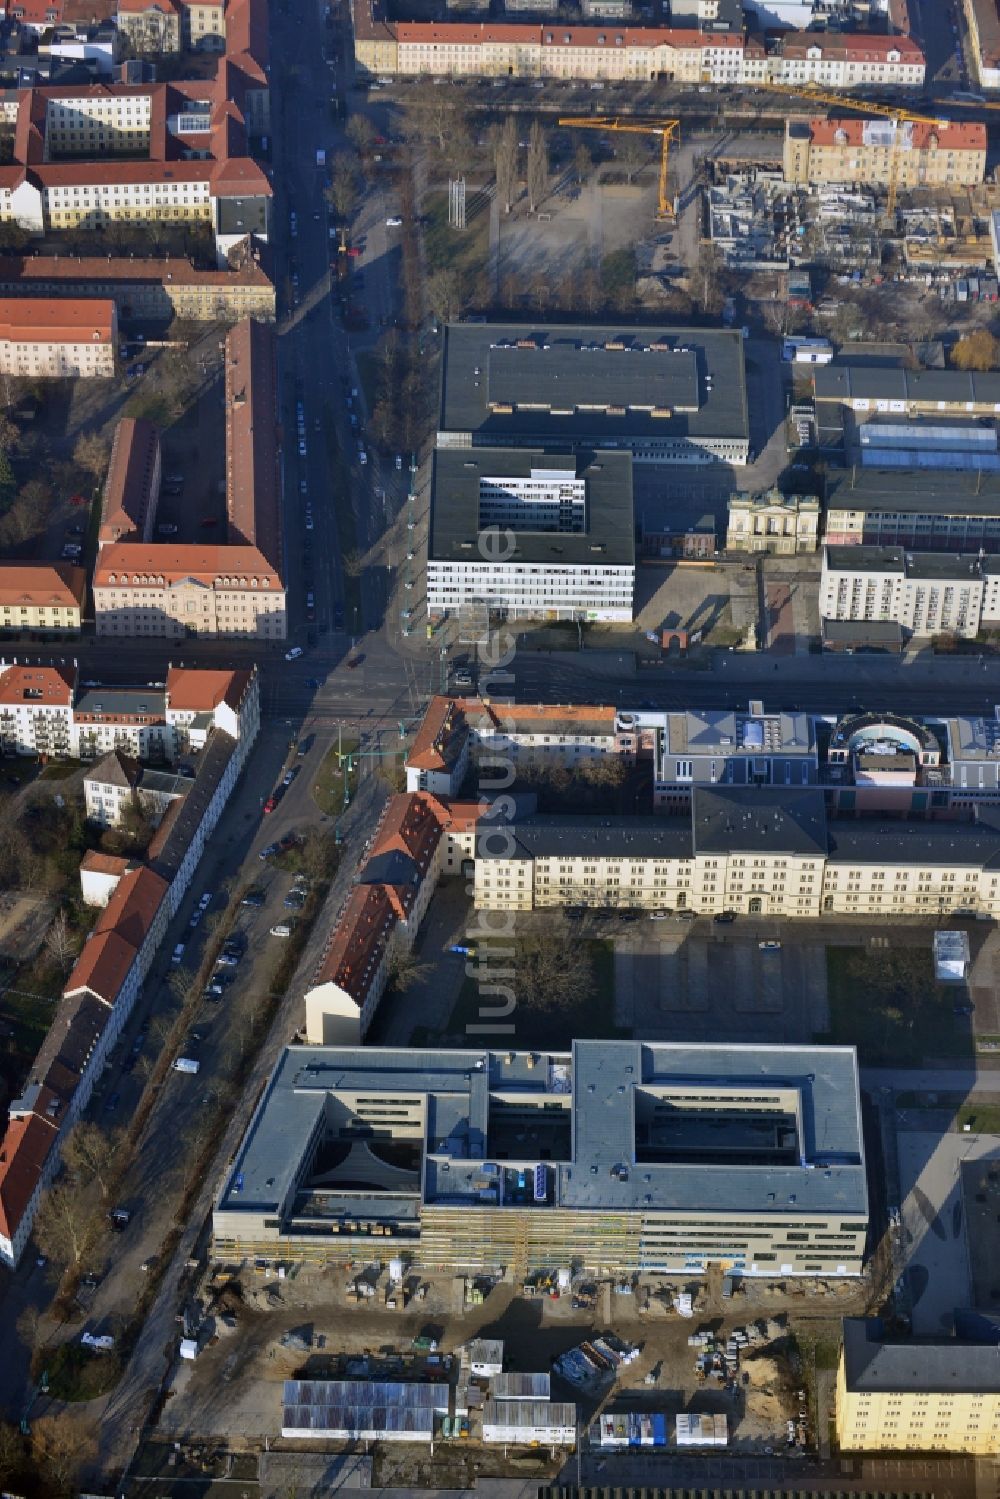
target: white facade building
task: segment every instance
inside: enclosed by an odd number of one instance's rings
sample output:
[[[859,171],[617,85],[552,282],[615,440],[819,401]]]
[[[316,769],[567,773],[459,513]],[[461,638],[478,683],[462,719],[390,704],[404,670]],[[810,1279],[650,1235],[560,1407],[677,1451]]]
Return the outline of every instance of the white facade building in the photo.
[[[565,456],[507,448],[439,448],[434,458],[427,568],[427,607],[433,616],[476,603],[519,617],[630,621],[633,614],[635,559],[631,458],[627,453],[580,453]]]
[[[912,636],[927,636],[947,632],[974,639],[982,628],[1000,621],[1000,571],[995,568],[995,559],[960,554],[912,553],[897,547],[825,547],[819,603],[820,618],[834,620],[894,620]]]

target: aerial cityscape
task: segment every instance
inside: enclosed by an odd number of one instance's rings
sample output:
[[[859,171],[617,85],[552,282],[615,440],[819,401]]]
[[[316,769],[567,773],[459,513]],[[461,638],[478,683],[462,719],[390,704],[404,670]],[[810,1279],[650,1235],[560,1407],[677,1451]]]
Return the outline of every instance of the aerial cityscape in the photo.
[[[1000,0],[32,0],[0,3],[0,1496],[4,1499],[321,1499],[801,1499],[998,1499],[1000,1484]]]

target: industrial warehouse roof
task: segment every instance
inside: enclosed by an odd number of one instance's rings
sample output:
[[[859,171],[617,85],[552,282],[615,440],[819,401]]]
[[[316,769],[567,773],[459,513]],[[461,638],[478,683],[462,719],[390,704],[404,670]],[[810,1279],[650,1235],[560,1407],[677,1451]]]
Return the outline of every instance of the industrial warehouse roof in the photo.
[[[815,395],[817,401],[855,402],[859,400],[903,403],[895,408],[890,404],[885,407],[886,411],[905,409],[909,403],[943,403],[963,409],[966,402],[1000,408],[1000,374],[955,370],[912,370],[875,367],[874,365],[831,364],[811,370]]]
[[[943,484],[940,474],[871,468],[827,474],[826,510],[900,513],[983,516],[1000,515],[1000,475],[950,472]]]
[[[447,1384],[413,1383],[368,1380],[286,1380],[283,1391],[282,1435],[317,1438],[342,1434],[349,1436],[372,1431],[398,1435],[429,1436],[433,1434],[435,1413],[448,1412],[450,1388]]]
[[[450,324],[446,329],[441,375],[439,427],[442,432],[467,432],[527,440],[669,439],[684,435],[700,438],[744,438],[749,434],[742,335],[737,331],[595,325],[540,328],[522,324]]]
[[[440,449],[434,453],[428,556],[435,561],[490,564],[502,561],[587,566],[633,566],[635,557],[632,458],[627,452],[548,454],[533,449],[480,448]],[[480,550],[480,481],[484,479],[527,479],[538,469],[553,474],[570,472],[585,483],[585,531],[516,529],[511,553],[488,541]]]
[[[966,1342],[953,1338],[944,1338],[935,1342],[913,1339],[895,1342],[884,1342],[881,1324],[877,1319],[846,1318],[843,1324],[846,1387],[849,1392],[982,1393],[1000,1391],[1000,1345]]]
[[[216,1213],[275,1211],[292,1202],[305,1177],[313,1140],[331,1092],[427,1095],[423,1200],[458,1207],[489,1206],[480,1189],[502,1168],[490,1162],[490,1095],[514,1088],[522,1095],[566,1101],[573,1114],[572,1160],[546,1162],[558,1207],[618,1211],[709,1210],[714,1213],[811,1211],[863,1215],[867,1210],[856,1059],[854,1048],[734,1045],[656,1045],[625,1041],[576,1041],[570,1054],[469,1050],[449,1052],[379,1048],[290,1047],[285,1050],[259,1104],[216,1204]],[[704,1093],[708,1110],[720,1090],[780,1092],[795,1102],[795,1160],[752,1165],[718,1150],[693,1164],[682,1156],[634,1165],[636,1149],[636,1103],[640,1090],[668,1093],[671,1088]],[[386,1197],[351,1180],[340,1207],[354,1218],[387,1213]],[[325,1216],[339,1216],[335,1184],[323,1188]],[[417,1206],[415,1177],[414,1197],[400,1205],[410,1212]]]

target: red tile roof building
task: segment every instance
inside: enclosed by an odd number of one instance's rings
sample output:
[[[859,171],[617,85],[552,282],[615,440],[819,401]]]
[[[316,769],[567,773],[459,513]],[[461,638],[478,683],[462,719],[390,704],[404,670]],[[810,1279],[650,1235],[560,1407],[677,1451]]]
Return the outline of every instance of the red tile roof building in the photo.
[[[460,873],[462,860],[473,852],[479,804],[452,805],[434,794],[397,794],[387,804],[355,884],[337,920],[312,983],[305,996],[307,1040],[319,1044],[355,1043],[364,1037],[389,978],[394,946],[411,947],[441,873]]]
[[[785,181],[801,185],[840,183],[885,187],[894,167],[898,188],[975,186],[985,181],[987,150],[987,128],[980,122],[947,123],[904,122],[898,126],[882,117],[873,119],[837,118],[786,121],[783,163]]]
[[[160,488],[162,466],[159,433],[148,419],[125,417],[117,424],[103,496],[103,515],[98,537],[100,546],[123,541],[150,541],[152,534]]]
[[[281,572],[281,538],[280,481],[276,424],[276,354],[274,329],[268,324],[245,320],[232,329],[226,338],[225,359],[226,457],[226,487],[228,539],[234,545],[255,546],[277,571]]]
[[[228,545],[127,541],[102,547],[92,579],[97,633],[132,638],[145,635],[181,639],[191,635],[226,635],[277,641],[287,637],[286,604],[282,575],[274,332],[269,325],[245,320],[230,331],[226,341],[226,425]]]
[[[114,300],[120,317],[168,321],[172,316],[201,321],[255,316],[272,321],[275,315],[275,287],[260,263],[259,256],[247,238],[230,252],[226,268],[208,271],[198,269],[182,256],[143,260],[126,257],[23,256],[0,255],[0,297],[33,296],[62,297],[97,296]]]
[[[149,720],[157,711],[177,720],[181,734],[192,734],[192,720],[207,720],[207,739],[180,818],[165,839],[181,845],[159,859],[167,877],[148,865],[131,867],[123,860],[91,852],[81,861],[81,884],[86,902],[105,905],[66,982],[54,1021],[31,1067],[20,1098],[11,1106],[6,1131],[0,1145],[0,1260],[15,1267],[26,1246],[40,1198],[57,1165],[60,1140],[87,1105],[94,1082],[129,1017],[145,977],[252,744],[259,722],[256,672],[171,669],[157,705],[155,690],[76,686],[76,668],[5,667],[0,662],[0,718],[30,702],[49,719],[56,715]]]
[[[0,561],[0,632],[42,631],[54,633],[75,633],[79,632],[86,591],[86,574],[82,568],[62,563],[49,564]]]
[[[923,86],[924,60],[920,47],[908,36],[803,32],[783,33],[762,43],[755,38],[679,28],[633,27],[610,21],[583,25],[553,19],[542,23],[392,21],[381,0],[353,0],[355,60],[362,75],[527,77],[646,82],[662,79],[725,86],[767,81],[812,82],[850,88],[867,84]]]
[[[258,19],[262,0],[233,0],[232,51],[223,54],[215,77],[146,85],[100,84],[78,87],[37,87],[20,90],[0,102],[0,117],[14,125],[13,162],[0,167],[0,220],[12,220],[33,234],[85,224],[91,229],[118,220],[190,220],[211,225],[220,257],[249,234],[268,238],[271,186],[267,176],[250,155],[248,137],[269,128],[266,27]],[[222,48],[227,45],[221,18],[216,28]],[[191,5],[188,10],[200,18],[207,7]],[[211,7],[211,15],[221,17],[221,7]]]
[[[113,377],[116,370],[117,313],[114,302],[106,299],[55,299],[35,298],[0,298],[0,373],[23,377]]]

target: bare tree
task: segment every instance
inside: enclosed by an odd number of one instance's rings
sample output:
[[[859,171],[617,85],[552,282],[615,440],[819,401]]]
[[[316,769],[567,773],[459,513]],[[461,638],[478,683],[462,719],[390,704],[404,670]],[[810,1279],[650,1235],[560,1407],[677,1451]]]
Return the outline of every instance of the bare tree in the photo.
[[[49,927],[44,940],[45,949],[53,963],[62,975],[67,974],[72,966],[76,953],[76,945],[64,910],[59,910]]]
[[[97,1456],[97,1427],[92,1421],[68,1412],[45,1415],[34,1423],[31,1434],[32,1455],[46,1478],[47,1492],[60,1495],[72,1493],[77,1487],[77,1481],[83,1469],[94,1462]]]
[[[546,192],[548,181],[548,153],[546,139],[540,123],[536,118],[531,125],[527,152],[526,181],[530,212],[535,213]]]
[[[11,449],[15,447],[20,435],[17,425],[4,414],[0,414],[0,449],[5,453],[9,453]]]
[[[350,153],[341,151],[335,154],[331,164],[331,182],[326,194],[328,200],[338,218],[345,223],[350,219],[357,200],[357,176],[355,160]]]
[[[369,118],[365,114],[356,113],[351,116],[346,127],[346,135],[359,154],[363,154],[372,148],[375,136],[375,130]]]
[[[442,267],[432,272],[427,280],[426,297],[428,308],[439,322],[449,322],[458,315],[462,308],[461,279],[457,270],[451,267]]]
[[[7,1487],[10,1483],[22,1470],[25,1460],[25,1442],[17,1428],[7,1421],[0,1421],[0,1483]]]
[[[109,445],[98,432],[82,433],[74,446],[73,459],[77,466],[89,474],[96,482],[102,478],[106,471],[110,455]]]
[[[631,184],[637,172],[645,165],[648,158],[648,151],[646,143],[640,136],[632,133],[625,133],[617,151],[618,159],[626,173],[628,182]]]
[[[494,144],[494,161],[497,191],[504,204],[504,212],[510,214],[518,183],[518,130],[516,118],[512,115],[508,115],[503,124],[496,133]]]
[[[43,1197],[34,1225],[34,1238],[41,1251],[55,1262],[75,1268],[79,1265],[86,1247],[92,1216],[92,1209],[86,1193],[81,1186],[69,1180],[62,1180],[50,1187]]]
[[[418,959],[413,950],[396,936],[391,943],[388,965],[388,982],[396,992],[401,993],[428,976],[432,969],[432,965]]]
[[[723,299],[720,282],[720,263],[717,248],[709,242],[704,242],[699,249],[695,281],[698,288],[698,298],[703,312],[718,312],[721,308]]]
[[[519,1001],[534,1008],[543,1010],[568,1008],[590,998],[594,992],[594,977],[589,948],[581,943],[563,916],[559,915],[518,940],[515,946],[516,989]]]
[[[117,1163],[123,1139],[123,1132],[116,1129],[107,1134],[96,1123],[81,1121],[69,1134],[62,1148],[63,1163],[80,1185],[87,1186],[96,1183],[103,1201],[108,1201],[117,1175]]]
[[[574,173],[581,188],[592,170],[593,160],[591,152],[587,145],[581,142],[577,147],[574,156]]]

